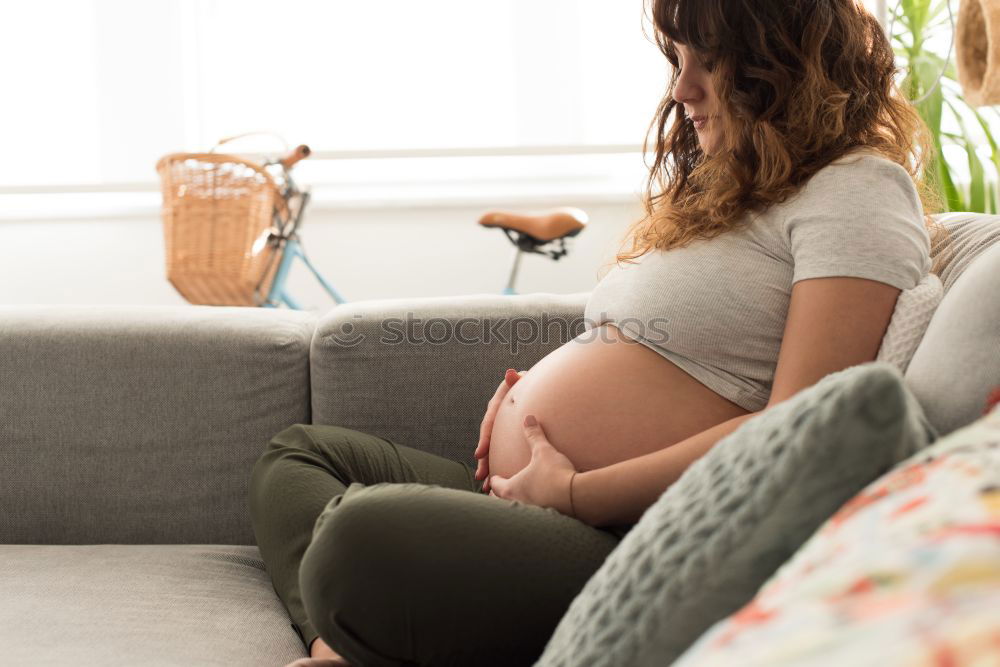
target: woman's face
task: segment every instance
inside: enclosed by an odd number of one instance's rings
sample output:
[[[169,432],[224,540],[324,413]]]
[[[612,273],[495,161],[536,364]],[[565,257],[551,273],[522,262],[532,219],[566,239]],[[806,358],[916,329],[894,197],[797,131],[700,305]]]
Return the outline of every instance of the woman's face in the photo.
[[[675,101],[684,106],[686,116],[693,122],[703,153],[710,155],[718,148],[721,129],[718,122],[720,104],[713,88],[709,71],[696,53],[681,43],[675,43],[680,70],[672,95]],[[700,123],[692,120],[704,118]]]

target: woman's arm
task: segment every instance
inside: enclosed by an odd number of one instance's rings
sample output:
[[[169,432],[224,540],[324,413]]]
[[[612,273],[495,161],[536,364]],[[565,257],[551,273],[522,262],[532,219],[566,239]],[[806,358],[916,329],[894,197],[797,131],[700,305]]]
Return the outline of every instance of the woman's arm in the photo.
[[[636,523],[647,508],[651,506],[666,489],[675,482],[690,465],[724,437],[735,430],[745,421],[760,413],[751,412],[720,423],[706,430],[657,451],[600,468],[578,473],[573,481],[573,500],[577,518],[590,525],[598,527]]]

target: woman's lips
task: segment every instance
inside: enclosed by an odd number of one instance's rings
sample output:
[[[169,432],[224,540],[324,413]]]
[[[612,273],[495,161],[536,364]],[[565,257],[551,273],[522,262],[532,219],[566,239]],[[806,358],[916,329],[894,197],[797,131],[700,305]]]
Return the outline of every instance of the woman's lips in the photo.
[[[692,122],[696,130],[699,130],[703,128],[709,119],[708,116],[696,116],[691,118]]]

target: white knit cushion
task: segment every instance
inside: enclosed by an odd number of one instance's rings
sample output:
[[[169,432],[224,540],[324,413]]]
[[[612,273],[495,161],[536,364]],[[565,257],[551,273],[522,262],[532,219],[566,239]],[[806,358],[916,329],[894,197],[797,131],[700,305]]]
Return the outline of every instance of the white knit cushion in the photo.
[[[944,294],[943,284],[937,274],[929,273],[915,287],[901,292],[897,300],[893,314],[877,355],[876,360],[891,363],[904,373],[928,327],[930,321]]]
[[[902,460],[925,447],[936,435],[895,366],[875,360],[833,373],[747,421],[693,463],[641,517],[574,598],[534,667],[662,667],[677,658],[701,633],[748,602],[767,579],[851,496]]]

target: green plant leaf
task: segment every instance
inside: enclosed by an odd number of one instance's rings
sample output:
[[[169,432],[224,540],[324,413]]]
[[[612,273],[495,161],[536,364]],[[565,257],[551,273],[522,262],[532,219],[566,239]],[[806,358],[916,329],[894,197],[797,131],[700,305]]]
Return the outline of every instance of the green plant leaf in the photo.
[[[975,142],[968,131],[962,116],[952,103],[946,100],[949,107],[955,116],[964,135],[963,140],[969,163],[970,179],[969,201],[970,211],[986,212],[986,206],[985,169],[980,157],[977,152]],[[983,125],[983,129],[991,148],[992,154],[992,161],[997,164],[998,157],[997,146],[987,126]],[[975,116],[980,118],[973,108],[972,110]]]
[[[942,148],[941,133],[934,133],[934,140],[935,154],[929,169],[936,177],[936,184],[945,201],[946,211],[965,211],[965,201],[954,183],[947,165]]]
[[[941,14],[943,10],[946,10],[946,3],[949,0],[940,0],[934,7],[930,9],[928,16],[928,21],[932,21],[936,18]]]
[[[934,70],[934,80],[944,69],[943,79],[948,78],[957,82],[957,74],[954,63],[950,61],[946,63],[943,57],[927,51],[920,53],[920,61],[925,60],[933,64]]]
[[[924,37],[925,28],[927,24],[930,0],[909,0],[903,2],[904,13],[909,19],[909,28],[914,37],[915,41],[922,42]]]
[[[1000,178],[1000,151],[994,138],[989,125],[977,109],[966,101],[964,97],[958,96],[957,98],[970,110],[982,129],[987,141],[990,146],[990,157],[997,172],[997,177]],[[997,200],[997,194],[996,181],[992,180],[988,183],[986,203],[990,213],[996,213],[997,207],[1000,203]]]
[[[992,135],[991,129],[986,121],[976,108],[971,105],[961,96],[957,96],[957,99],[963,103],[972,113],[979,123],[990,146],[992,160],[997,170],[1000,175],[1000,150],[996,141]]]
[[[894,21],[893,27],[902,26],[905,28],[905,32],[910,32],[909,26],[910,16],[908,12],[908,6],[911,5],[913,0],[902,0],[888,8],[887,19],[887,24]]]
[[[899,7],[901,13],[897,15],[896,23],[902,27],[902,32],[909,34],[913,40],[918,41],[921,31],[921,26],[916,23],[916,11],[913,5],[921,0],[901,0]]]
[[[985,212],[985,178],[983,166],[972,142],[966,136],[965,147],[969,163],[970,176],[969,199],[969,211]]]
[[[969,161],[970,179],[969,205],[973,211],[986,212],[985,204],[986,194],[984,165],[976,149],[976,143],[967,129],[961,114],[952,102],[945,101],[957,119],[965,138],[965,146]],[[988,128],[974,108],[969,105],[963,98],[956,96],[965,106],[971,110],[974,116],[980,123],[991,149],[992,162],[999,167],[997,145]]]
[[[939,135],[941,128],[941,112],[943,96],[940,85],[934,85],[939,72],[933,60],[924,53],[920,53],[914,61],[912,70],[918,83],[916,100],[925,95],[933,86],[933,91],[926,98],[916,104],[918,110],[935,136]]]

